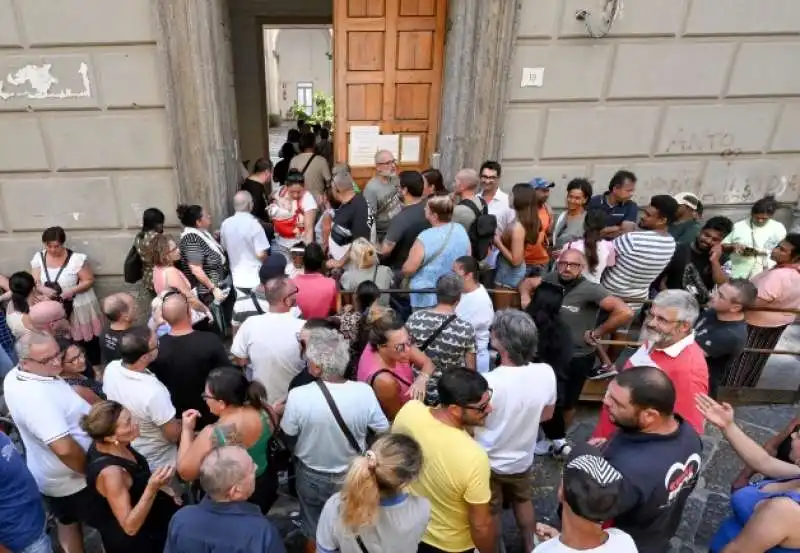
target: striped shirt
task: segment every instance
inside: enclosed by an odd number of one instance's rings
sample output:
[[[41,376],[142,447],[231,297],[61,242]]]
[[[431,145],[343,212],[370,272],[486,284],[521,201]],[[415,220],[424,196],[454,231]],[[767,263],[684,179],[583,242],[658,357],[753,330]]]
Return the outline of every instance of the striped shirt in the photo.
[[[670,262],[676,248],[675,240],[669,234],[663,234],[653,231],[635,231],[624,234],[612,241],[616,252],[616,260],[614,265],[606,269],[602,278],[602,285],[612,294],[626,300],[645,301],[648,297],[649,288]]]
[[[222,285],[228,274],[226,259],[209,246],[200,236],[192,233],[187,233],[180,238],[179,243],[183,271],[191,284],[197,288],[198,295],[202,296],[211,292],[194,277],[189,268],[189,264],[200,264],[204,272],[214,285],[218,286]]]

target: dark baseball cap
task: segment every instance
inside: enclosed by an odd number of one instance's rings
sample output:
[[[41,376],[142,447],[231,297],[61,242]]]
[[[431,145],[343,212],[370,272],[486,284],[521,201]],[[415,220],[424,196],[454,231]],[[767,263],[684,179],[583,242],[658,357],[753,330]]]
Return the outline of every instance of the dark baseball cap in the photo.
[[[259,270],[259,277],[262,284],[266,283],[269,280],[281,276],[285,276],[285,270],[287,263],[286,258],[282,255],[278,253],[278,254],[269,255],[267,258],[262,264]]]

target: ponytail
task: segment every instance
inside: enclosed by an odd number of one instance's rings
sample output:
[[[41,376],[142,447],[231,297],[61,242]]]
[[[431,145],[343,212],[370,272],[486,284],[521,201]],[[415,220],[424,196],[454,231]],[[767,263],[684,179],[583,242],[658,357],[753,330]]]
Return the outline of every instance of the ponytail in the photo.
[[[268,403],[267,392],[263,384],[253,379],[249,384],[246,390],[245,399],[245,405],[251,406],[259,411],[268,411]]]
[[[26,296],[23,296],[19,294],[12,292],[11,299],[12,304],[15,311],[21,313],[25,314],[29,313],[30,307]]]
[[[379,515],[380,497],[380,491],[375,471],[377,464],[376,456],[372,451],[368,451],[364,456],[357,457],[352,461],[341,490],[342,505],[341,514],[341,520],[346,530],[355,534],[359,533],[363,528],[374,525]]]
[[[599,264],[599,259],[598,244],[602,238],[601,232],[605,225],[605,212],[600,209],[592,209],[587,212],[584,221],[584,252],[587,262],[588,270],[593,273]]]

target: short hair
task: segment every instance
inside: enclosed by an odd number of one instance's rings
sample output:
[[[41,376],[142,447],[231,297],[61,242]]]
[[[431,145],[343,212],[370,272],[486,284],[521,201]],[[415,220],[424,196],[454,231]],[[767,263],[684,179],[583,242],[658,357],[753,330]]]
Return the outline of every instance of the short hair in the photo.
[[[130,303],[125,301],[125,296],[131,300],[134,300],[129,294],[117,293],[118,294],[113,294],[105,298],[102,305],[104,315],[112,322],[117,322],[126,314],[130,311],[131,305]]]
[[[575,456],[564,465],[562,480],[563,500],[578,517],[600,524],[612,519],[619,514],[619,497],[622,491],[624,483],[622,474],[618,471],[601,456],[597,454],[583,454]]]
[[[316,144],[316,136],[312,133],[305,133],[300,136],[299,145],[301,151],[304,151],[308,149],[313,149]]]
[[[301,134],[300,133],[299,129],[293,128],[292,128],[288,130],[287,135],[287,142],[292,143],[294,143],[299,142]]]
[[[290,186],[299,184],[301,186],[305,186],[305,177],[303,172],[298,169],[289,169],[284,183],[286,186]]]
[[[653,306],[675,309],[677,312],[677,321],[686,322],[693,326],[699,316],[699,304],[693,293],[680,289],[669,289],[659,292],[652,301]]]
[[[497,176],[501,176],[502,170],[501,164],[498,161],[488,160],[481,164],[479,172],[481,175],[484,169],[488,169],[496,172]]]
[[[757,287],[748,279],[744,278],[732,278],[727,283],[737,291],[737,301],[745,308],[750,307],[756,300],[758,293]]]
[[[458,275],[454,273],[448,273],[440,276],[436,283],[436,288],[437,302],[446,305],[455,305],[461,298],[464,287],[463,279]]]
[[[352,175],[352,171],[349,164],[342,162],[344,163],[335,164],[331,170],[332,177],[340,173],[346,173]]]
[[[444,184],[443,176],[439,170],[430,168],[422,172],[422,176],[429,186],[433,187],[435,195],[447,195],[448,191]]]
[[[660,195],[651,196],[650,206],[658,210],[659,214],[666,219],[668,224],[675,222],[679,205],[673,196],[664,194]]]
[[[707,229],[717,231],[722,234],[723,238],[732,232],[733,228],[733,222],[729,218],[722,216],[716,216],[707,220],[703,226],[703,230]]]
[[[774,215],[779,206],[778,202],[773,195],[767,195],[754,203],[751,209],[751,215],[764,214],[770,216]]]
[[[386,157],[387,153],[390,158],[390,160],[394,158],[394,154],[389,150],[383,149],[377,151],[374,157],[375,160],[375,164],[381,163],[380,160],[381,158]]]
[[[636,175],[632,172],[627,170],[618,170],[612,177],[609,183],[609,191],[611,191],[615,188],[619,188],[623,186],[627,180],[636,183],[637,179]]]
[[[285,289],[288,283],[288,278],[284,276],[279,276],[270,279],[263,284],[266,302],[271,305],[275,304],[284,299]]]
[[[524,312],[517,309],[503,309],[496,313],[490,329],[495,338],[506,352],[511,361],[519,366],[529,363],[533,358],[538,348],[538,334],[536,326],[531,316]]]
[[[146,208],[142,215],[142,224],[141,231],[144,232],[156,230],[158,226],[163,226],[165,222],[165,215],[159,208]]]
[[[484,377],[476,371],[464,368],[455,367],[443,372],[438,382],[437,388],[441,406],[459,406],[463,407],[480,401],[489,388],[488,383]]]
[[[241,462],[250,456],[242,446],[226,445],[212,450],[202,461],[199,473],[199,482],[203,490],[211,497],[215,499],[223,499],[231,489],[248,477],[249,467]]]
[[[452,200],[449,196],[435,196],[428,199],[427,204],[430,211],[438,217],[439,221],[445,223],[451,221],[454,208],[454,204]]]
[[[669,377],[659,368],[648,366],[637,366],[625,370],[614,378],[618,386],[625,388],[629,391],[632,405],[640,409],[653,409],[665,416],[673,415],[676,399],[676,393],[674,385]]]
[[[253,173],[262,173],[273,170],[273,165],[272,160],[266,157],[263,157],[256,160],[253,167]]]
[[[233,201],[234,210],[238,212],[251,212],[253,205],[253,200],[252,196],[249,191],[243,190],[237,192],[234,196]]]
[[[399,188],[405,188],[412,198],[421,198],[424,192],[424,182],[422,174],[420,172],[412,170],[405,171],[401,171],[398,176],[399,180]]]
[[[150,352],[150,342],[152,335],[152,330],[145,326],[137,326],[131,328],[122,335],[119,342],[119,353],[122,361],[127,364],[131,364],[135,363],[142,357]]]
[[[800,233],[788,233],[782,241],[788,243],[792,248],[792,259],[796,259],[800,254]]]
[[[461,266],[465,274],[471,275],[477,280],[479,273],[479,266],[477,262],[474,257],[470,256],[463,256],[456,259],[455,262]]]
[[[463,182],[468,190],[477,190],[480,183],[480,179],[478,173],[473,169],[461,169],[456,175],[456,180]]]
[[[54,337],[48,333],[37,330],[33,330],[25,333],[17,339],[15,346],[15,351],[19,359],[30,359],[30,349],[35,346],[47,344],[51,342],[57,343]]]
[[[330,135],[330,131],[329,130],[325,128],[321,128],[319,131],[319,138],[322,140],[328,140]]]
[[[42,243],[57,242],[62,245],[66,242],[66,235],[65,231],[62,227],[58,226],[52,226],[54,227],[49,227],[44,230],[41,237]]]
[[[319,367],[323,375],[340,377],[344,375],[350,361],[350,346],[346,339],[338,331],[325,328],[314,328],[310,330],[306,346],[306,358],[312,363]]]
[[[203,216],[203,210],[202,206],[194,204],[192,205],[181,204],[177,206],[176,213],[181,223],[186,227],[196,227],[197,223]]]
[[[315,242],[310,242],[305,248],[303,255],[303,265],[305,270],[309,272],[318,272],[325,266],[325,254],[321,246]]]
[[[354,190],[353,179],[350,173],[344,171],[340,171],[332,174],[332,184],[334,188],[340,191]]]
[[[573,190],[580,190],[584,196],[584,197],[588,199],[592,197],[593,193],[593,188],[591,183],[588,179],[584,178],[575,178],[570,181],[567,185],[567,193]]]

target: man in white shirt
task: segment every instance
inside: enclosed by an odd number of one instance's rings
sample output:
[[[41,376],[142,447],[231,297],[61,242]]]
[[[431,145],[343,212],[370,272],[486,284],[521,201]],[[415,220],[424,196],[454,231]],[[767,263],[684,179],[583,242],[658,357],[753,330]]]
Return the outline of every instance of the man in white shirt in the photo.
[[[528,362],[536,352],[538,338],[535,324],[529,315],[516,309],[504,309],[496,314],[491,331],[491,346],[500,354],[500,365],[485,375],[492,393],[491,403],[492,409],[483,428],[475,428],[475,439],[486,449],[491,466],[492,510],[499,529],[503,502],[511,502],[526,552],[531,551],[534,545],[535,517],[532,499],[532,471],[539,424],[552,416],[556,400],[556,378],[553,369],[548,364]]]
[[[481,188],[480,197],[486,201],[489,214],[495,216],[497,223],[497,231],[502,234],[509,224],[513,222],[516,216],[515,211],[511,208],[509,195],[500,189],[500,179],[502,172],[502,168],[499,162],[489,160],[482,164],[479,173]],[[499,251],[493,245],[485,261],[489,270],[481,275],[481,282],[488,286],[493,284],[493,271],[496,266]]]
[[[487,373],[490,368],[490,355],[489,351],[490,327],[494,318],[494,307],[491,299],[484,286],[479,283],[478,264],[472,256],[463,256],[454,262],[453,271],[463,279],[463,291],[459,301],[455,308],[455,313],[462,319],[472,325],[475,331],[477,370],[481,373]]]
[[[254,379],[262,383],[266,387],[268,401],[274,405],[286,399],[290,382],[303,368],[298,336],[306,322],[294,316],[292,309],[296,304],[298,290],[296,285],[284,276],[268,279],[264,285],[264,295],[269,308],[269,312],[247,318],[238,330],[231,347],[231,353],[236,357],[236,363],[243,367],[251,365]]]
[[[80,426],[80,419],[89,412],[91,406],[58,377],[61,370],[62,352],[53,337],[40,331],[30,331],[19,338],[16,346],[20,364],[6,375],[3,385],[5,401],[19,431],[25,447],[27,465],[58,524],[59,541],[65,551],[83,553],[81,522],[90,522],[95,511],[92,491],[88,490],[85,476],[86,452],[92,440]]]
[[[234,287],[237,288],[237,294],[248,295],[252,289],[259,285],[258,272],[262,262],[266,259],[270,246],[263,228],[256,217],[251,214],[253,200],[248,191],[240,191],[235,194],[233,201],[235,211],[234,215],[224,220],[220,228],[221,242],[227,253]]]
[[[181,431],[181,422],[176,417],[176,410],[172,403],[169,391],[148,368],[158,355],[157,337],[148,327],[135,327],[121,337],[119,348],[121,359],[108,364],[104,373],[103,390],[109,400],[116,401],[125,407],[139,426],[140,436],[132,442],[133,448],[146,458],[152,470],[168,465],[174,465],[177,457],[177,444]]]
[[[341,334],[332,329],[316,328],[309,332],[306,350],[306,357],[311,375],[319,380],[293,389],[289,394],[281,423],[281,429],[291,443],[296,441],[294,451],[297,461],[297,490],[304,536],[311,542],[315,540],[317,524],[326,501],[338,490],[352,458],[365,450],[368,429],[378,433],[389,431],[389,424],[371,387],[366,383],[346,380],[343,376],[349,360],[349,345]],[[347,431],[337,422],[329,401],[336,407]]]

